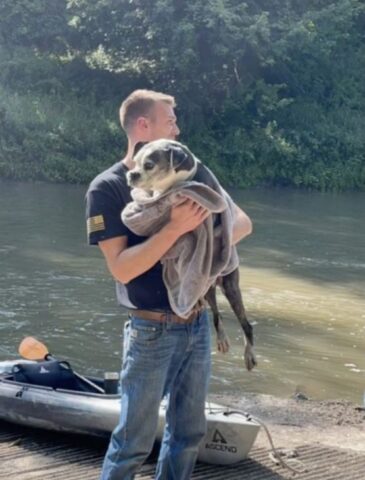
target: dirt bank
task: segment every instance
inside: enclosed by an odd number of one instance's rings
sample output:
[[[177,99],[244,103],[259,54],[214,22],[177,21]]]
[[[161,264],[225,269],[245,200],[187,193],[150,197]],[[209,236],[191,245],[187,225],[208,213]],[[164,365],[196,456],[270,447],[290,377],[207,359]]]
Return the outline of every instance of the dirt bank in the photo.
[[[264,395],[249,394],[244,397],[236,395],[212,395],[209,400],[248,412],[267,424],[275,445],[279,448],[293,448],[300,445],[318,443],[323,445],[339,447],[365,452],[365,408],[346,401],[315,401],[299,395],[295,398],[287,399]],[[269,443],[262,428],[255,445],[269,448]]]

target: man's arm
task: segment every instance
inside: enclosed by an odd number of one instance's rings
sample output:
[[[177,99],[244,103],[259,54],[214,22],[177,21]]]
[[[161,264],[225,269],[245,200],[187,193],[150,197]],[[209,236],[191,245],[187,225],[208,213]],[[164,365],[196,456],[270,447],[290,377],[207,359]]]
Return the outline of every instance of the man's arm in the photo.
[[[232,244],[236,244],[241,240],[252,233],[252,224],[251,220],[246,213],[242,210],[235,204],[235,218],[233,227]]]
[[[218,180],[212,171],[205,165],[199,162],[197,172],[193,180],[203,183],[222,195],[222,193],[228,197],[229,197],[229,201],[233,203],[235,209],[234,216],[233,234],[232,239],[232,244],[235,244],[244,238],[252,233],[252,223],[250,219],[245,212],[242,211],[232,200],[230,196],[221,186]]]
[[[142,274],[154,266],[168,250],[172,247],[179,237],[188,232],[193,230],[205,220],[209,215],[206,209],[198,205],[191,200],[187,200],[181,204],[172,208],[170,222],[158,232],[150,237],[142,243],[128,248],[126,236],[117,237],[99,242],[99,246],[105,257],[109,271],[115,279],[125,284]]]

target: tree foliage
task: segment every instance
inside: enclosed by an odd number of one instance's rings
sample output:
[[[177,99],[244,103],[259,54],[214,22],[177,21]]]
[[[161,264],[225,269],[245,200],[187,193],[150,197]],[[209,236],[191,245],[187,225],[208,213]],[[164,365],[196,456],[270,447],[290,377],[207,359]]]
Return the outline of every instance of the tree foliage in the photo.
[[[364,42],[365,6],[362,0],[245,0],[157,0],[153,2],[145,0],[4,0],[0,7],[0,59],[1,63],[0,120],[6,133],[0,147],[0,174],[20,177],[25,170],[28,175],[56,180],[85,181],[106,165],[122,146],[122,137],[117,134],[117,109],[123,97],[135,88],[146,87],[168,92],[176,95],[183,139],[215,170],[225,183],[240,186],[267,184],[293,185],[322,189],[363,188],[365,183],[364,140]],[[29,136],[33,145],[41,144],[39,156],[28,169]],[[12,103],[15,97],[26,106],[22,114],[13,112]],[[35,97],[39,99],[37,108],[32,101]],[[73,125],[73,117],[79,118],[77,125]],[[27,108],[30,119],[24,118]]]

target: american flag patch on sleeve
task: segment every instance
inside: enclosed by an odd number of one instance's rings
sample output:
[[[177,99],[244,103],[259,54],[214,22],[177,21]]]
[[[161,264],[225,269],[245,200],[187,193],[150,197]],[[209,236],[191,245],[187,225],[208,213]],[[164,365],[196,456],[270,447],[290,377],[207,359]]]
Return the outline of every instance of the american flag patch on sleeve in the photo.
[[[96,215],[98,216],[94,216],[87,219],[87,231],[88,235],[95,232],[105,230],[105,224],[103,215]]]

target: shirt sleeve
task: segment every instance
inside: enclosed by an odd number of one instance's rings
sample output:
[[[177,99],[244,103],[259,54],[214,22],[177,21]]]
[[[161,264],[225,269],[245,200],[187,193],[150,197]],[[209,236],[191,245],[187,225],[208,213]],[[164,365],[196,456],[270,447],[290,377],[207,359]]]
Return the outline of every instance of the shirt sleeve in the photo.
[[[125,205],[122,205],[120,201],[108,193],[97,189],[92,189],[87,192],[86,197],[86,219],[88,243],[91,245],[96,245],[101,241],[116,237],[128,235],[129,230],[121,220],[121,212]]]

